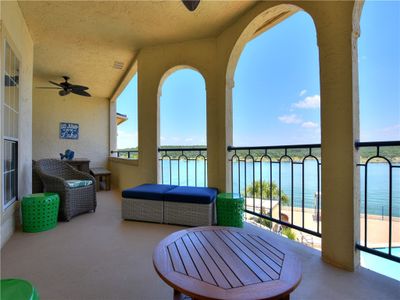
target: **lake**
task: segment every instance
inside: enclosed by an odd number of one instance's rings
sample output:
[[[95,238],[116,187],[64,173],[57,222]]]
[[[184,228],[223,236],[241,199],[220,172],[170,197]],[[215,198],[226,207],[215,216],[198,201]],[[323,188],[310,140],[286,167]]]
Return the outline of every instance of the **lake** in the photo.
[[[387,216],[389,212],[389,168],[387,164],[383,163],[368,163],[367,206],[368,214],[381,215]],[[206,174],[207,167],[205,161],[199,160],[196,167],[195,161],[190,160],[187,165],[185,161],[181,161],[178,169],[178,161],[174,159],[171,163],[171,171],[168,161],[164,161],[162,165],[162,175],[165,183],[169,184],[171,179],[171,184],[195,186],[204,186],[207,181]],[[256,181],[260,180],[261,175],[263,180],[269,182],[270,170],[270,164],[266,162],[255,162],[253,171],[253,164],[248,162],[240,162],[240,177],[238,173],[238,164],[236,161],[233,166],[234,171],[233,182],[233,192],[239,192],[244,196],[244,187],[253,182],[253,176]],[[318,169],[316,161],[310,160],[306,160],[304,166],[304,199],[306,208],[314,208],[314,196],[318,189]],[[301,207],[302,201],[302,165],[298,164],[293,164],[293,202],[295,207]],[[400,217],[400,168],[393,168],[392,177],[392,196],[393,202],[392,215],[396,217]],[[290,162],[281,162],[281,181],[282,191],[288,196],[290,202],[292,197],[291,166]],[[360,171],[360,205],[361,213],[364,213],[364,177],[365,167],[359,167]],[[272,181],[279,184],[279,164],[272,164]]]

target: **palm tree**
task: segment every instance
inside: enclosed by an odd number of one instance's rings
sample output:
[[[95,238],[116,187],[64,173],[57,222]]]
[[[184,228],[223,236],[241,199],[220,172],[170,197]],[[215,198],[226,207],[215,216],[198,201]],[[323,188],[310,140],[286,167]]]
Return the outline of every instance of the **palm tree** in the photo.
[[[265,181],[259,182],[261,181],[256,181],[246,186],[246,195],[249,197],[253,197],[258,198],[263,200],[271,198],[271,193],[272,191],[272,199],[279,199],[279,189],[276,183],[272,182],[270,186],[270,183]],[[281,203],[286,205],[289,204],[289,198],[282,190],[281,192]]]

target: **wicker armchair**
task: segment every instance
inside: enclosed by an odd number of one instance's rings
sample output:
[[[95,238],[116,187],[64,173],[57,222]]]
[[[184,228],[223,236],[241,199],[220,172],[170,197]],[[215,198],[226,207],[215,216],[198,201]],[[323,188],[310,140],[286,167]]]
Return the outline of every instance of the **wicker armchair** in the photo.
[[[43,159],[36,162],[35,170],[40,177],[43,183],[45,192],[54,192],[59,194],[60,198],[60,202],[59,219],[63,221],[68,221],[76,215],[91,211],[95,211],[97,205],[96,198],[96,182],[94,177],[86,173],[77,170],[65,162],[55,159]],[[67,185],[66,180],[92,180],[93,184],[83,187],[71,188]]]
[[[42,193],[43,191],[43,184],[36,170],[36,161],[34,160],[32,160],[32,193]]]

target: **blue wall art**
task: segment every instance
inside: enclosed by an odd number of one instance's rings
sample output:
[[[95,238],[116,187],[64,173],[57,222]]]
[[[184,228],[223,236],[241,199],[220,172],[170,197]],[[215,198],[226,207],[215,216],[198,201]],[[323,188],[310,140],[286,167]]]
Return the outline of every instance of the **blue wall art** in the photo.
[[[61,122],[60,125],[60,139],[79,139],[79,124],[73,123],[69,123]]]

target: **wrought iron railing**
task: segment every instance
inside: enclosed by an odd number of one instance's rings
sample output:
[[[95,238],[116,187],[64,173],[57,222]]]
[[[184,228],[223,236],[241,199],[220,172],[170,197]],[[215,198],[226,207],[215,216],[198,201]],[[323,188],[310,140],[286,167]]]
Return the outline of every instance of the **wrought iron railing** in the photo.
[[[357,249],[400,263],[400,254],[395,254],[393,250],[400,247],[400,151],[400,141],[390,141],[386,142],[356,142],[355,147],[360,150],[362,161],[357,165],[360,169],[360,179],[361,191],[360,204],[361,220],[360,224],[361,230],[361,237],[360,242],[356,244]],[[378,201],[381,206],[388,206],[387,213],[382,209],[379,222],[379,211],[374,211]],[[385,243],[374,241],[378,235],[381,240],[387,231],[387,238]],[[369,235],[370,231],[374,231],[369,240]]]
[[[253,215],[321,238],[321,194],[320,190],[321,174],[320,144],[308,144],[306,145],[264,146],[250,147],[237,147],[229,146],[228,151],[232,153],[230,159],[232,192],[242,194],[245,198],[245,213]]]
[[[112,155],[116,154],[116,157],[122,158],[133,159],[138,159],[138,150],[113,150],[111,151],[110,151]]]
[[[158,149],[159,155],[160,179],[161,183],[166,184],[172,184],[188,186],[207,186],[207,147],[200,147],[170,148],[164,147]]]

